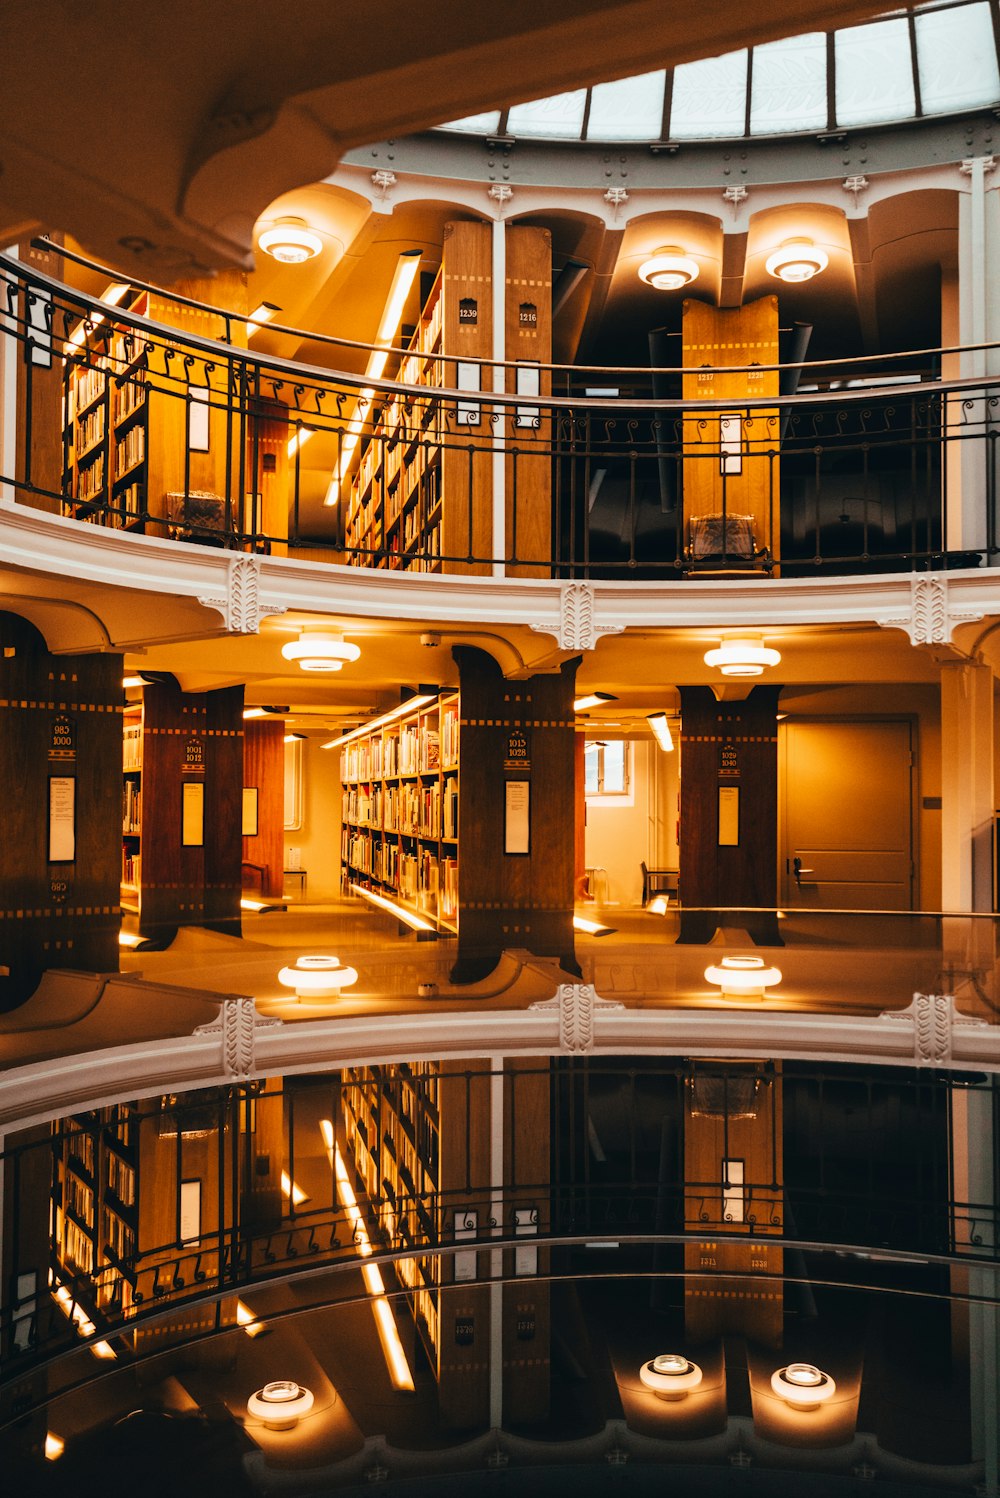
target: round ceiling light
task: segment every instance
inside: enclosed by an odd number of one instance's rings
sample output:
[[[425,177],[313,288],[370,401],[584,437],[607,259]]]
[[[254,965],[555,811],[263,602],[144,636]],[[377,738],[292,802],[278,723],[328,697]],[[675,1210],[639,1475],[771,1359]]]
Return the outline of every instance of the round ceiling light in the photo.
[[[297,662],[302,670],[314,672],[328,672],[339,671],[345,663],[357,661],[361,652],[358,646],[344,640],[341,634],[323,630],[304,631],[297,640],[286,643],[282,648],[281,653],[285,659]]]
[[[703,1382],[703,1370],[681,1354],[669,1353],[659,1355],[640,1367],[640,1382],[660,1398],[668,1400],[681,1399]]]
[[[639,278],[657,290],[670,291],[681,289],[698,278],[700,268],[697,262],[677,247],[669,246],[657,250],[653,256],[641,264],[638,271]]]
[[[830,261],[827,253],[807,238],[789,238],[776,250],[769,255],[765,263],[767,273],[790,284],[808,281],[825,269]]]
[[[771,1391],[790,1405],[801,1410],[813,1410],[834,1397],[836,1392],[836,1383],[832,1377],[815,1366],[803,1363],[792,1363],[773,1372],[771,1379]]]
[[[780,983],[783,974],[775,967],[766,965],[763,958],[756,956],[725,956],[719,964],[708,967],[704,974],[706,981],[721,988],[723,996],[742,998],[764,998],[766,987]]]
[[[753,677],[761,675],[766,667],[776,666],[782,658],[777,650],[764,646],[760,636],[740,636],[722,640],[719,646],[706,652],[704,656],[705,665],[720,669],[723,675],[733,677]]]
[[[315,257],[323,249],[323,239],[300,219],[289,219],[280,221],[260,235],[258,241],[259,248],[280,262],[287,264],[299,264]]]
[[[305,955],[299,957],[293,967],[284,967],[279,971],[278,980],[284,987],[293,988],[299,998],[319,998],[333,996],[343,988],[357,982],[358,974],[354,968],[340,963],[339,957],[329,955]]]

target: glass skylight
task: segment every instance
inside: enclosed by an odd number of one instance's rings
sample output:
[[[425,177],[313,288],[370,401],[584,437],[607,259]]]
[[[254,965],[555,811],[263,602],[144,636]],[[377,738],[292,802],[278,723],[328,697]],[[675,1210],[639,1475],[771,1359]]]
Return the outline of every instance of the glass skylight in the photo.
[[[464,118],[441,128],[482,136],[500,134],[530,139],[608,141],[710,140],[844,129],[1000,105],[1000,67],[997,44],[999,0],[934,0],[930,3],[833,32],[814,32],[662,70]]]

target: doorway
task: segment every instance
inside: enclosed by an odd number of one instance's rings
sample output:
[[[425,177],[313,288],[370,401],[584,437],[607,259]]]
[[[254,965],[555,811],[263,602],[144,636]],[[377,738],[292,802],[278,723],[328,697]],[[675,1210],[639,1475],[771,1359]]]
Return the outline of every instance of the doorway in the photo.
[[[779,881],[782,904],[798,908],[912,910],[915,875],[913,839],[914,725],[910,719],[802,720],[781,724],[779,758],[782,816]]]

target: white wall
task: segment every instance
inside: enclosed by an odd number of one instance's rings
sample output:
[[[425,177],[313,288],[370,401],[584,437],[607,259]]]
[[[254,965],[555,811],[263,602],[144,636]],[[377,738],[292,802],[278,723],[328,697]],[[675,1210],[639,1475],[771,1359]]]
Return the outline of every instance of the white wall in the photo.
[[[289,866],[288,849],[298,847],[301,867],[307,872],[307,899],[313,903],[335,899],[340,893],[340,854],[342,798],[339,776],[340,751],[323,751],[319,746],[330,738],[329,731],[306,739],[302,746],[302,800],[303,824],[301,830],[285,830],[285,867]]]
[[[649,867],[677,868],[676,822],[677,818],[677,753],[664,754],[650,737],[633,741],[633,761],[629,796],[588,799],[586,806],[585,862],[588,867],[607,871],[607,899],[624,907],[641,905],[642,885],[640,862],[645,861]],[[604,899],[604,879],[598,875],[596,894]]]

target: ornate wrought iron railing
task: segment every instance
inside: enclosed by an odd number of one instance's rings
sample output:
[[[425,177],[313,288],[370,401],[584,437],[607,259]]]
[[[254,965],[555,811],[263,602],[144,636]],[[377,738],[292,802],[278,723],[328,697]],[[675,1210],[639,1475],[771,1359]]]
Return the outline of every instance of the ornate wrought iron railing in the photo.
[[[679,580],[691,575],[789,576],[988,565],[998,555],[996,421],[1000,383],[985,376],[941,380],[942,350],[798,367],[799,393],[764,399],[694,401],[681,398],[682,371],[539,369],[539,395],[517,394],[517,369],[450,360],[434,348],[397,355],[395,380],[260,355],[240,345],[242,320],[216,311],[217,340],[187,331],[192,303],[176,298],[176,326],[87,296],[0,256],[0,347],[16,382],[17,429],[3,449],[0,494],[88,523],[209,545],[305,555],[322,547],[324,558],[358,566],[417,571]],[[357,359],[357,346],[321,338],[333,366]]]

